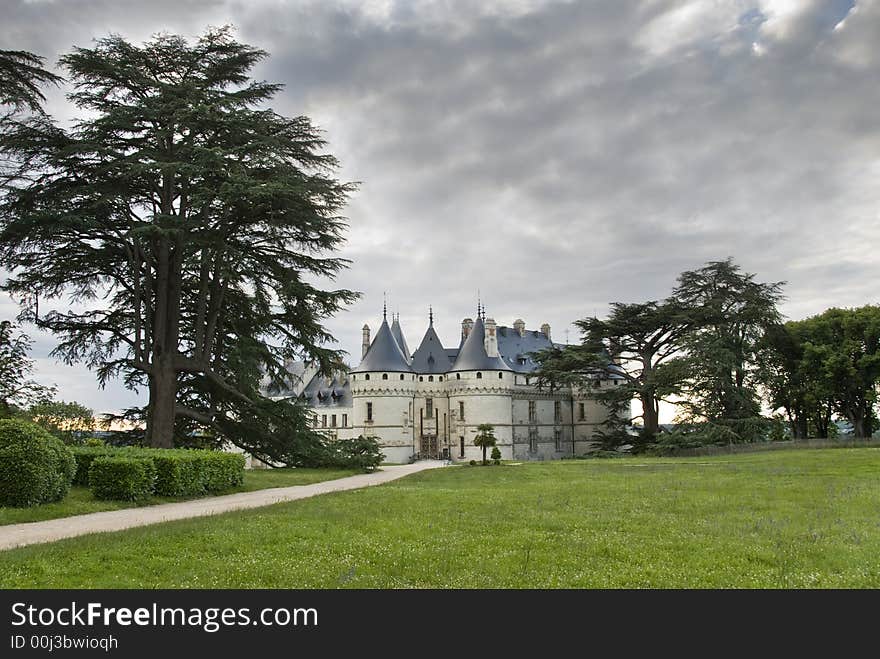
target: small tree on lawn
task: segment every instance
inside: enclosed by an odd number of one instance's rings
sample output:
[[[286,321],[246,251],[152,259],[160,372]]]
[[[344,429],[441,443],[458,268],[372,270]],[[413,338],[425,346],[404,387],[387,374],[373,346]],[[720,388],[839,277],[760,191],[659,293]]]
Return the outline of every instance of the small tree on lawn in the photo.
[[[496,445],[492,450],[491,457],[495,464],[499,464],[502,456],[499,449]]]
[[[482,447],[482,464],[487,464],[487,456],[486,458],[487,448],[496,446],[496,438],[494,435],[494,427],[490,424],[480,424],[477,428],[478,432],[473,442],[475,446]]]

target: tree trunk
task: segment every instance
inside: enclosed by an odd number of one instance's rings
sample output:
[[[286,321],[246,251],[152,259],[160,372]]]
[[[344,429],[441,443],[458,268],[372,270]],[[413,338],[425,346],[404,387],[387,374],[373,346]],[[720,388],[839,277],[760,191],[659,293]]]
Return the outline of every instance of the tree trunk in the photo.
[[[639,396],[643,411],[644,432],[646,436],[653,437],[657,435],[659,431],[659,416],[657,412],[656,399],[649,393],[643,393]]]
[[[177,385],[177,379],[173,364],[158,362],[155,366],[155,373],[150,379],[150,404],[147,423],[149,431],[148,442],[151,447],[158,448],[174,448],[174,431]]]

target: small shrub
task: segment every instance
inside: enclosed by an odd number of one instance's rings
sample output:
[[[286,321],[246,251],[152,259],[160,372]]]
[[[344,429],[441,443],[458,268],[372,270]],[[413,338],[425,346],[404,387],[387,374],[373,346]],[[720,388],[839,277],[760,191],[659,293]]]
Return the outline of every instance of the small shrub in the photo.
[[[471,466],[475,466],[477,463],[475,462],[477,461],[472,459],[472,460],[469,461],[469,463]]]
[[[99,456],[92,461],[89,471],[89,486],[95,498],[105,500],[141,500],[151,496],[156,479],[156,469],[151,458],[123,456]]]
[[[502,455],[500,449],[496,446],[497,447],[493,447],[491,454],[491,459],[496,462],[496,465],[501,459]]]
[[[327,445],[328,450],[327,463],[321,466],[344,468],[356,468],[368,472],[375,470],[386,456],[381,451],[378,441],[374,438],[368,438],[361,435],[356,438],[331,441]]]
[[[84,439],[83,446],[90,447],[102,447],[106,446],[106,442],[98,437],[89,437]]]
[[[63,499],[69,490],[76,468],[75,462],[70,450],[59,440],[35,424],[19,419],[0,419],[0,505],[26,507]]]

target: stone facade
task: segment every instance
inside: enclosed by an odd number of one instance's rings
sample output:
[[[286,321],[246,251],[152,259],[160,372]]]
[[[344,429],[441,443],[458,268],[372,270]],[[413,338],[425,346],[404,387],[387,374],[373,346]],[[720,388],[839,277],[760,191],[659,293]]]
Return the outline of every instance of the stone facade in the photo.
[[[457,349],[443,347],[433,328],[433,317],[420,347],[410,355],[398,319],[390,327],[385,319],[372,342],[368,326],[363,328],[364,342],[361,363],[348,373],[324,378],[302,366],[298,378],[303,385],[288,393],[304,398],[314,410],[315,428],[334,438],[365,436],[378,438],[387,462],[402,463],[421,458],[446,458],[456,461],[480,460],[483,450],[473,444],[479,424],[492,423],[503,460],[543,460],[583,454],[591,450],[594,433],[606,419],[606,410],[580,390],[564,389],[552,391],[537,388],[532,373],[538,368],[529,353],[551,346],[549,325],[543,325],[540,331],[526,330],[523,321],[517,320],[512,327],[499,326],[484,314],[462,320],[461,343]],[[619,386],[622,377],[592,381],[594,387]]]

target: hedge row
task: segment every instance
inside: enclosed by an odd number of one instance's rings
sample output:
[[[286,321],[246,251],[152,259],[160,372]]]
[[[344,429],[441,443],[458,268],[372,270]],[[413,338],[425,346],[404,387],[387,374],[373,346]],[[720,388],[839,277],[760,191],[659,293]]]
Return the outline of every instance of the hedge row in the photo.
[[[92,460],[89,470],[89,480],[91,491],[97,499],[112,500],[141,500],[151,496],[156,480],[156,471],[153,460],[147,458],[99,456]]]
[[[151,463],[153,476],[150,487],[150,493],[159,496],[179,497],[196,496],[224,491],[243,484],[245,460],[243,455],[207,450],[123,448],[109,447],[75,447],[73,450],[77,465],[74,483],[89,486],[98,498],[115,498],[99,495],[92,479],[93,465],[108,458],[131,461],[146,460]],[[114,463],[114,468],[121,478],[128,479],[135,478],[131,474],[139,468]],[[134,491],[124,486],[121,490],[127,494],[124,498],[130,498]],[[106,467],[99,470],[103,474]],[[105,488],[102,492],[110,491]]]

